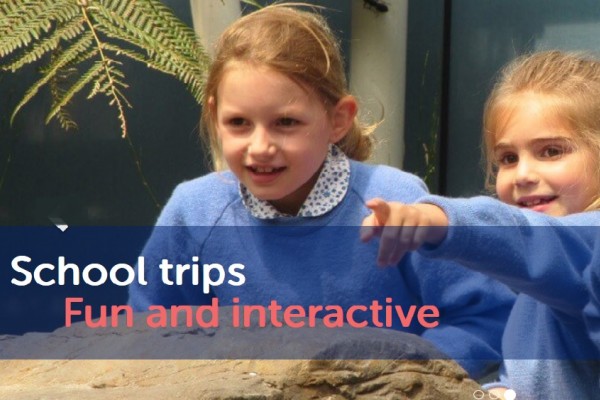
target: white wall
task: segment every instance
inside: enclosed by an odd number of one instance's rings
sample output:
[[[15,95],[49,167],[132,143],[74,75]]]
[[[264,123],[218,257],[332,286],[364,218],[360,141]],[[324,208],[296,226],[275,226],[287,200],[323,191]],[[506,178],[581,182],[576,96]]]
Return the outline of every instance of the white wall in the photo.
[[[352,18],[352,32],[350,74],[350,90],[359,98],[363,115],[367,120],[378,121],[383,117],[383,121],[376,131],[375,137],[379,142],[372,160],[376,163],[402,167],[404,151],[404,124],[407,28],[408,0],[387,1],[389,12],[379,13],[364,8],[362,1],[353,1]]]

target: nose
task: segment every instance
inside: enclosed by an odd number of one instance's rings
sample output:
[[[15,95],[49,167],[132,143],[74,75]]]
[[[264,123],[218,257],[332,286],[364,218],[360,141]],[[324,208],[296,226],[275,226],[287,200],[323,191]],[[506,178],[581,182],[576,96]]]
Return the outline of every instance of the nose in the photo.
[[[248,154],[254,157],[261,158],[273,156],[276,152],[277,148],[276,144],[268,130],[262,127],[257,126],[253,131],[250,137],[247,150]]]
[[[515,171],[514,182],[516,186],[525,186],[539,183],[539,177],[536,170],[536,163],[532,160],[525,158],[520,158],[517,166]]]

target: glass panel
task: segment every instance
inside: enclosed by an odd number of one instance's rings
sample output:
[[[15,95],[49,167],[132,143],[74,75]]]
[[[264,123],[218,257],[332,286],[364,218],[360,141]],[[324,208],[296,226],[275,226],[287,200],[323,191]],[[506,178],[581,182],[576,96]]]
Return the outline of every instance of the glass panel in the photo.
[[[449,109],[448,163],[445,169],[448,195],[461,196],[483,193],[483,176],[480,149],[481,123],[483,105],[493,83],[495,75],[502,66],[517,55],[532,51],[555,48],[567,50],[600,50],[600,3],[596,0],[502,0],[454,0],[452,5]]]

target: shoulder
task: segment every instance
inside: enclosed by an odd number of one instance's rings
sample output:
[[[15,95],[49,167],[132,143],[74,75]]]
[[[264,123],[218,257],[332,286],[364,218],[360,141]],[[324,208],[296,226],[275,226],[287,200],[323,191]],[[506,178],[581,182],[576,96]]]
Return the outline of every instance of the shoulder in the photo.
[[[202,194],[202,198],[210,199],[228,197],[238,194],[238,179],[229,171],[222,172],[213,172],[203,176],[178,184],[173,193],[169,202],[173,201],[177,201],[192,195]]]
[[[351,161],[351,186],[354,191],[367,200],[376,197],[382,198],[387,201],[414,202],[418,198],[427,194],[428,190],[423,180],[415,175],[387,165],[374,165],[353,161]]]
[[[180,183],[175,189],[164,207],[156,225],[186,225],[190,226],[199,225],[213,225],[223,214],[227,208],[240,199],[238,190],[239,186],[238,181],[230,171],[223,172],[213,172],[198,178]]]
[[[586,226],[595,227],[600,226],[600,210],[594,210],[575,214],[571,214],[560,218],[563,224],[571,226]]]

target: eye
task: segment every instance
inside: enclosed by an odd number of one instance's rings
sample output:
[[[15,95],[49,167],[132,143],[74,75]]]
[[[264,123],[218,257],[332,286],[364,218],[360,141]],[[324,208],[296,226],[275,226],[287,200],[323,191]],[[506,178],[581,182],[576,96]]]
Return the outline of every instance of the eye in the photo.
[[[247,121],[243,118],[239,117],[235,117],[237,118],[230,118],[227,122],[228,124],[236,127],[243,126],[247,124]]]
[[[279,126],[286,127],[292,127],[297,125],[301,122],[296,119],[288,117],[282,117],[277,121],[277,125]]]
[[[518,157],[516,154],[512,153],[503,153],[497,156],[497,163],[500,165],[509,165],[514,164],[518,162]]]
[[[543,158],[547,158],[556,159],[560,158],[565,154],[565,150],[566,149],[561,146],[555,145],[545,146],[541,151],[540,156]]]

